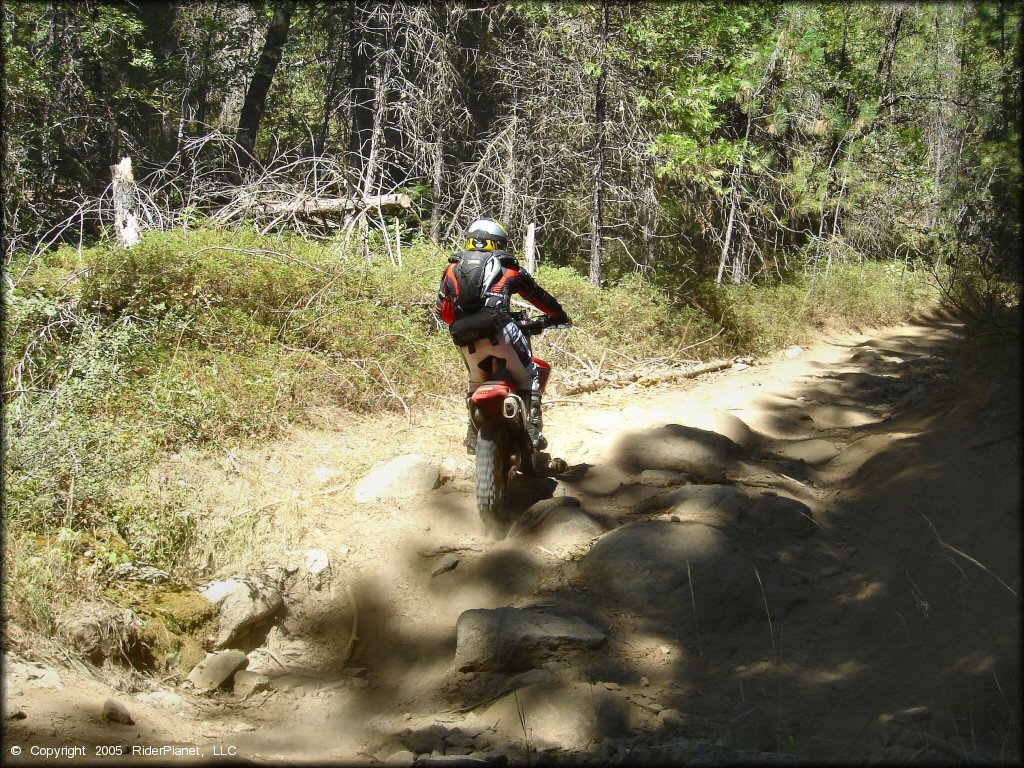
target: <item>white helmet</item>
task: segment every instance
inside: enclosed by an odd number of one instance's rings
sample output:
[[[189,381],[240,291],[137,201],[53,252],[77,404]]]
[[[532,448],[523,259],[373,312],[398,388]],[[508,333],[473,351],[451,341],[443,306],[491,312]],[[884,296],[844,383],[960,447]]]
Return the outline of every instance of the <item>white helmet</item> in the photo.
[[[467,237],[466,250],[481,250],[485,251],[506,250],[508,243],[508,233],[505,227],[495,219],[489,218],[482,218],[472,223],[467,230]]]

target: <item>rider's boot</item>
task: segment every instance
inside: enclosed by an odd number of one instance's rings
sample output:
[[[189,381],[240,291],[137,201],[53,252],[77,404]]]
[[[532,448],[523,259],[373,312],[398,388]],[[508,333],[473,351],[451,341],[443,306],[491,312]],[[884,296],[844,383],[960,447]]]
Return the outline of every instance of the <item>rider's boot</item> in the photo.
[[[540,392],[531,392],[529,400],[529,408],[526,421],[526,428],[535,451],[540,451],[547,447],[548,442],[542,433],[541,398]]]
[[[478,430],[471,416],[468,423],[466,436],[463,441],[463,445],[465,446],[469,455],[475,455],[476,453]],[[470,399],[471,398],[467,397],[467,408],[469,407]]]

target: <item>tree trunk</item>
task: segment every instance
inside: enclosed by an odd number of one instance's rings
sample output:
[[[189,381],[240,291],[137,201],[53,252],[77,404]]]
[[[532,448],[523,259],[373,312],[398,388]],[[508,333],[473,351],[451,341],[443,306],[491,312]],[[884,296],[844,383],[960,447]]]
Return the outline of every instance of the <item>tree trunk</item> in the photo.
[[[535,233],[536,229],[536,224],[532,222],[528,225],[524,243],[524,253],[527,271],[532,274],[536,271]]]
[[[890,96],[892,77],[892,66],[895,56],[898,38],[905,10],[901,7],[896,7],[893,12],[891,23],[883,44],[883,48],[876,71],[880,84],[878,103],[880,108],[886,97]],[[895,102],[890,102],[890,115],[895,118]]]
[[[601,276],[603,217],[603,180],[605,156],[605,102],[606,66],[605,51],[608,35],[608,0],[603,0],[601,28],[598,46],[598,75],[595,87],[595,120],[594,181],[589,279],[595,285],[600,285]]]
[[[343,59],[343,52],[338,52],[333,58],[327,74],[327,79],[322,108],[322,121],[313,154],[317,157],[323,153],[330,136],[330,124],[333,116],[338,107],[339,95],[339,85],[338,81]],[[326,22],[328,26],[327,46],[329,51],[334,51],[342,45],[337,35],[335,15],[336,5],[328,5],[328,17]]]
[[[944,120],[942,102],[942,77],[941,62],[942,44],[940,18],[940,8],[936,5],[935,12],[935,26],[936,40],[935,63],[936,91],[936,110],[935,179],[935,188],[937,194],[940,187],[943,150],[943,124]]]
[[[716,278],[716,285],[721,285],[723,280],[726,266],[727,265],[731,239],[735,218],[736,207],[735,190],[731,196],[730,212],[722,248],[719,267]]]
[[[350,55],[350,106],[351,122],[349,159],[349,167],[351,171],[351,182],[357,190],[368,158],[373,130],[373,113],[374,93],[368,82],[370,59],[367,49],[370,45],[367,32],[367,14],[359,0],[349,0],[350,18],[349,43]]]
[[[999,51],[999,66],[1001,109],[1001,131],[1004,136],[1008,134],[1011,114],[1010,99],[1012,84],[1012,79],[1009,74],[1012,67],[1007,65],[1006,54],[1005,13],[1004,0],[999,0],[998,7],[998,19],[1000,36]]]
[[[297,4],[297,0],[285,0],[276,5],[261,55],[245,96],[238,124],[238,142],[240,151],[235,170],[235,183],[241,183],[241,173],[251,165],[259,126],[276,69],[281,60],[284,45],[287,41],[291,18]]]
[[[430,219],[430,236],[436,239],[439,225],[442,205],[442,190],[444,167],[444,154],[443,133],[439,124],[435,129],[434,161],[432,185],[433,185]]]

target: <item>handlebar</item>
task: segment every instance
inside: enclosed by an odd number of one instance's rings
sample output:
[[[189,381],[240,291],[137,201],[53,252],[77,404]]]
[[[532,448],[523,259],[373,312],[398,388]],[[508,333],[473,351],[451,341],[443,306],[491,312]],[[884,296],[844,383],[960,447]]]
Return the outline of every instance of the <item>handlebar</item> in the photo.
[[[547,315],[536,316],[530,319],[525,312],[521,312],[516,319],[519,326],[527,336],[540,335],[545,329],[569,328],[571,325],[571,321],[559,321]]]

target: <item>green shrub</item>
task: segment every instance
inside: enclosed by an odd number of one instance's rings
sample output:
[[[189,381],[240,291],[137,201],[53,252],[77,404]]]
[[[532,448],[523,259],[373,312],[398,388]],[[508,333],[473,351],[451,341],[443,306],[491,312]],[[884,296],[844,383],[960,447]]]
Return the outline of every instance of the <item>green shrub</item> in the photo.
[[[934,296],[922,271],[905,269],[903,264],[866,262],[862,264],[837,263],[832,265],[827,276],[796,273],[789,281],[771,286],[725,285],[716,290],[716,299],[731,345],[738,353],[743,351],[760,354],[806,340],[813,331],[825,328],[839,329],[900,322],[911,316],[916,308]]]

